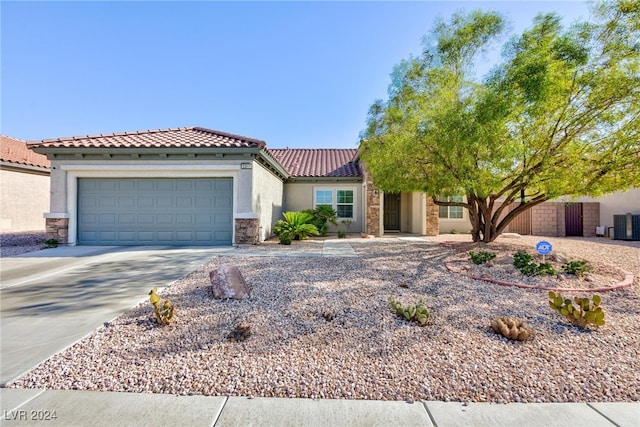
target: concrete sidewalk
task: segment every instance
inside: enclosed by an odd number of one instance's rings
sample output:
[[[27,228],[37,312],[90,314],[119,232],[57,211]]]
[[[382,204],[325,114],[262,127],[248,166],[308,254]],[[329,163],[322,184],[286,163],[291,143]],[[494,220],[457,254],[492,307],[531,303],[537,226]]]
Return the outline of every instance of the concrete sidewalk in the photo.
[[[472,403],[467,405],[457,402],[422,402],[410,403],[394,401],[330,400],[190,396],[57,390],[0,389],[2,416],[1,425],[91,426],[96,427],[135,426],[321,426],[404,426],[449,427],[472,426],[503,427],[545,427],[560,426],[605,427],[609,426],[636,427],[640,424],[640,403],[578,403],[502,404]]]

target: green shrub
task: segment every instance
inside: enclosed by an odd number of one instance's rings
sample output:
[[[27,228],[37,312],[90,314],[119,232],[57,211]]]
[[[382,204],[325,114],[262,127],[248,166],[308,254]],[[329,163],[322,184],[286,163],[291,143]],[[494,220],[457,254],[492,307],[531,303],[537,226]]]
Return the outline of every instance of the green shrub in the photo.
[[[575,297],[573,302],[569,299],[563,299],[560,293],[555,293],[551,290],[548,295],[550,299],[549,302],[550,307],[565,317],[569,322],[582,328],[586,328],[591,325],[597,327],[602,326],[606,323],[604,319],[605,315],[604,312],[600,306],[601,298],[598,294],[593,295],[592,299]],[[572,303],[575,302],[575,307]]]
[[[327,205],[319,205],[314,209],[310,209],[301,211],[303,212],[311,214],[313,218],[310,222],[311,224],[315,225],[318,231],[319,235],[324,236],[327,234],[328,228],[328,223],[336,225],[337,213],[331,206]]]
[[[414,321],[418,323],[422,326],[426,324],[430,316],[429,310],[425,307],[423,299],[421,298],[418,303],[412,306],[408,305],[404,307],[401,302],[394,299],[390,297],[388,301],[390,304],[392,309],[400,316],[409,321]]]
[[[577,277],[582,277],[585,273],[593,271],[594,267],[588,264],[588,262],[583,260],[578,260],[574,261],[571,261],[563,264],[562,267],[563,272],[573,275]]]
[[[532,256],[526,252],[522,251],[518,251],[513,257],[514,260],[513,265],[520,270],[522,274],[529,276],[544,275],[553,275],[557,274],[557,273],[550,263],[544,263],[536,264],[533,260]]]
[[[338,238],[346,238],[347,236],[346,232],[342,230],[339,230],[338,233]]]
[[[56,239],[48,239],[43,242],[46,246],[46,248],[54,248],[58,247],[59,243]]]
[[[318,235],[319,233],[315,225],[311,224],[313,217],[309,212],[286,212],[282,214],[285,219],[277,221],[274,227],[274,233],[279,237],[281,244],[290,244],[290,240],[300,240],[307,239],[313,235]]]
[[[489,261],[495,258],[496,254],[485,251],[481,251],[477,253],[473,251],[470,251],[469,254],[471,259],[473,263],[478,265],[487,263]]]

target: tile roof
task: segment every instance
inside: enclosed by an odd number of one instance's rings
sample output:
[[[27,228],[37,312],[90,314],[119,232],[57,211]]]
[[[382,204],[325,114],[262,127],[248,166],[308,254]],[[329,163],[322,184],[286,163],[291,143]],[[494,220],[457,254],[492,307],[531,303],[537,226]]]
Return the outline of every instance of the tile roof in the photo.
[[[266,143],[260,140],[219,131],[200,127],[183,127],[181,128],[174,128],[94,135],[67,137],[55,139],[48,139],[36,142],[29,142],[29,146],[41,148],[261,148],[266,148]]]
[[[41,154],[36,153],[28,148],[26,141],[2,135],[0,135],[0,145],[1,149],[0,160],[6,162],[43,168],[50,168],[50,163],[46,156]]]
[[[354,161],[357,153],[357,149],[270,149],[269,152],[283,167],[292,177],[362,177],[362,172],[358,163]]]

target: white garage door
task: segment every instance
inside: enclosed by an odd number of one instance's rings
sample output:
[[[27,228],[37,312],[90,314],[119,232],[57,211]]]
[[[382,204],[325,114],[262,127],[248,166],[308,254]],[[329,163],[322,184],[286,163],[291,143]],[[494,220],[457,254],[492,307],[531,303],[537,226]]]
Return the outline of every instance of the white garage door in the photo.
[[[79,178],[78,183],[78,243],[86,245],[232,245],[233,221],[232,216],[233,184],[231,178],[214,178],[176,179],[155,178],[107,179]]]

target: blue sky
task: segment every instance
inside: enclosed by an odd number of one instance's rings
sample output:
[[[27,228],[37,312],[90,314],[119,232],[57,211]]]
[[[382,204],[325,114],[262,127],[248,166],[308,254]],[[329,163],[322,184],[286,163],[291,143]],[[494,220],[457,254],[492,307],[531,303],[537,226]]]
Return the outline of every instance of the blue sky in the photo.
[[[0,133],[27,141],[68,136],[188,126],[201,126],[265,140],[270,148],[355,148],[369,107],[375,99],[385,97],[393,66],[411,54],[419,54],[422,36],[429,32],[436,17],[448,18],[455,11],[479,9],[502,11],[516,34],[529,27],[536,13],[557,11],[567,24],[590,15],[586,1],[548,2],[456,2],[267,2],[23,2],[1,1],[0,5],[1,23],[1,78]],[[486,59],[487,63],[500,59],[497,52]]]

